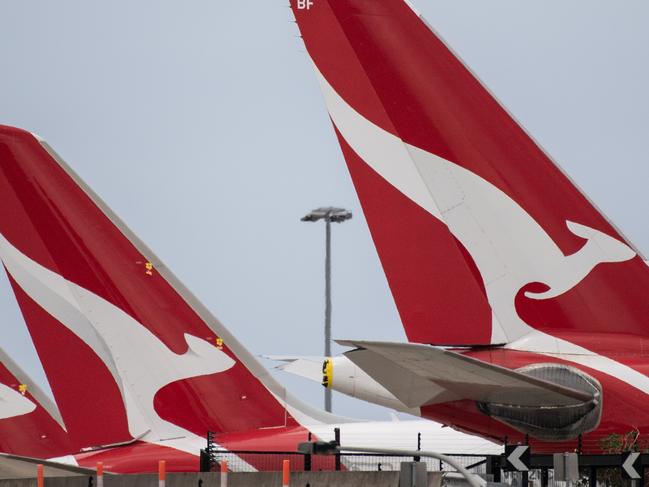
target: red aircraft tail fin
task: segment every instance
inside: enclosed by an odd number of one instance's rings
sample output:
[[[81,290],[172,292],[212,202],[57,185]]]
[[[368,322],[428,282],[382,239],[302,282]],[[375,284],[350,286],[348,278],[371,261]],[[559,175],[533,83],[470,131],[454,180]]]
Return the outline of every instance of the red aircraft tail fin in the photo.
[[[0,348],[0,451],[5,453],[43,458],[50,458],[65,455],[76,449],[70,441],[57,408],[50,400],[10,358]]]
[[[184,436],[187,431],[203,437],[207,431],[226,433],[297,424],[285,405],[286,393],[248,351],[208,312],[152,253],[41,139],[23,130],[0,126],[0,254],[64,421],[74,443],[86,447],[114,444],[144,437],[154,439]]]
[[[610,331],[613,322],[619,332],[647,334],[649,270],[630,243],[614,228],[410,6],[402,0],[317,0],[312,2],[290,1],[308,52],[314,64],[333,124],[409,339],[416,342],[453,345],[480,345],[512,342],[535,328],[557,333]]]

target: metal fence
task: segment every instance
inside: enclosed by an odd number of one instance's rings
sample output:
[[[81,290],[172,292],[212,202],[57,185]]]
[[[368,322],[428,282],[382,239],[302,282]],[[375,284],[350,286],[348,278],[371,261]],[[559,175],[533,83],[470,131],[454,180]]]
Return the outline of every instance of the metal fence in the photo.
[[[455,469],[442,461],[424,457],[418,459],[412,456],[363,453],[342,453],[338,455],[310,455],[296,452],[228,451],[216,451],[217,469],[220,462],[227,461],[229,471],[235,472],[248,471],[282,471],[283,460],[289,460],[291,471],[328,471],[335,470],[338,463],[340,470],[348,471],[399,471],[401,462],[418,460],[425,464],[429,472],[445,472],[443,483],[446,487],[465,487],[466,483],[463,477],[456,473]],[[554,480],[551,455],[533,455],[531,469],[527,475],[527,484],[520,472],[507,472],[500,469],[502,456],[494,456],[459,454],[447,454],[472,473],[480,475],[487,479],[501,481],[513,486],[546,487],[568,487],[566,482]],[[587,487],[633,487],[631,481],[623,478],[620,467],[620,455],[582,455],[580,459],[580,480],[572,485]],[[649,487],[649,482],[645,481],[644,485]],[[646,462],[649,464],[649,454]]]
[[[306,471],[335,470],[338,462],[340,470],[353,471],[399,471],[401,462],[418,460],[426,464],[428,471],[456,471],[442,461],[424,457],[418,459],[411,456],[393,455],[388,456],[379,454],[363,453],[342,453],[338,455],[311,455],[294,452],[229,451],[216,451],[216,459],[219,464],[225,459],[229,471],[282,471],[283,460],[289,460],[292,471]],[[453,458],[470,471],[477,474],[484,474],[486,470],[486,457],[482,455],[447,455]]]

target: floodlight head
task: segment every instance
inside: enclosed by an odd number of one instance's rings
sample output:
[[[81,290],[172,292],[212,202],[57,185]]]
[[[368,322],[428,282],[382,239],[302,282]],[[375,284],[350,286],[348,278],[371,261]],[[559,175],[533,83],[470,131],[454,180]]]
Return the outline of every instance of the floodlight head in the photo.
[[[332,222],[340,223],[352,218],[352,213],[349,211],[341,208],[331,207],[322,207],[314,210],[309,213],[302,218],[301,221],[310,222],[315,222],[322,219],[328,220]]]

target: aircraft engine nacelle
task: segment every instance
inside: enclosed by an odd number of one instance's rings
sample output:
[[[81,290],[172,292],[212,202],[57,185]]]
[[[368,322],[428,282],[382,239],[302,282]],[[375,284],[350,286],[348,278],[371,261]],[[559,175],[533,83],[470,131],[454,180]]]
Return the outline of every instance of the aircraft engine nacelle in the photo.
[[[587,392],[592,394],[592,399],[579,404],[536,407],[482,402],[477,403],[480,410],[491,417],[511,426],[517,430],[541,440],[558,441],[573,439],[584,433],[594,430],[598,425],[600,420],[602,403],[601,398],[602,388],[598,381],[592,377],[573,367],[557,364],[536,364],[517,369],[517,371],[533,377]]]

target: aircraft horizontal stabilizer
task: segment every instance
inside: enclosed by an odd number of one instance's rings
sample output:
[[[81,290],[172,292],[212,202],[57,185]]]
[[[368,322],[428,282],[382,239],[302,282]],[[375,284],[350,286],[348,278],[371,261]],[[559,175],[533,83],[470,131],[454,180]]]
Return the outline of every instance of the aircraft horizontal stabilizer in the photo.
[[[340,345],[353,346],[357,349],[344,353],[349,359],[371,376],[407,406],[416,407],[464,399],[474,400],[479,402],[534,407],[578,405],[591,400],[593,394],[537,378],[512,370],[495,365],[452,351],[427,345],[353,340],[355,341],[338,341]]]
[[[275,368],[313,381],[320,382],[322,381],[323,371],[322,372],[324,357],[283,356],[268,355],[263,357],[268,359],[283,362],[282,364],[276,366]]]

